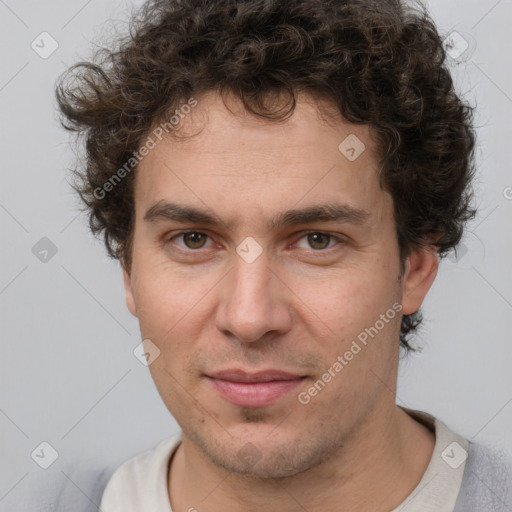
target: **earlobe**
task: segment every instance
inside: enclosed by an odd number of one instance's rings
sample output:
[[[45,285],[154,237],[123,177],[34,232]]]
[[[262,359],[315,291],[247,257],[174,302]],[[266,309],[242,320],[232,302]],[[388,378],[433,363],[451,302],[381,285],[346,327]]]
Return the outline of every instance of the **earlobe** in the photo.
[[[412,314],[418,311],[432,284],[436,277],[439,265],[439,255],[436,247],[430,246],[413,251],[406,260],[403,282],[402,298],[403,314]]]
[[[125,293],[126,303],[128,308],[132,315],[137,316],[137,312],[136,307],[135,300],[132,288],[132,281],[130,273],[125,269],[123,267],[123,276]]]

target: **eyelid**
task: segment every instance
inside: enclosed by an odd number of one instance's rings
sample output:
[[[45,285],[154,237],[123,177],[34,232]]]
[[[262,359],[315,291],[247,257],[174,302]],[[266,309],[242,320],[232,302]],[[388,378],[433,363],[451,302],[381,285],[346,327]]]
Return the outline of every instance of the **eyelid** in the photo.
[[[334,245],[325,249],[318,250],[312,249],[309,250],[317,254],[326,253],[340,245],[346,242],[342,235],[332,233],[328,231],[314,230],[299,231],[294,238],[293,246],[294,245],[303,238],[311,234],[320,234],[328,236],[332,240],[338,242]],[[178,231],[170,236],[164,236],[164,243],[172,242],[175,238],[179,238],[186,234],[192,233],[204,235],[209,238],[212,242],[216,242],[210,234],[208,230],[192,229]],[[178,246],[178,250],[189,253],[199,252],[205,248],[194,249],[182,248]]]
[[[164,244],[168,243],[173,242],[174,239],[182,237],[183,235],[191,233],[204,235],[210,240],[214,243],[214,240],[207,230],[190,229],[188,230],[183,230],[175,233],[171,236],[167,236],[167,235],[163,237]],[[200,252],[204,247],[197,249],[193,249],[183,248],[178,246],[178,250],[189,253],[196,252]]]
[[[331,240],[330,241],[334,240],[338,243],[334,245],[325,249],[320,250],[310,249],[312,251],[318,254],[321,253],[326,253],[335,248],[341,243],[345,242],[341,235],[335,234],[328,231],[314,230],[310,230],[306,231],[299,232],[300,235],[293,244],[295,244],[300,240],[306,236],[313,234],[320,234],[328,236]]]

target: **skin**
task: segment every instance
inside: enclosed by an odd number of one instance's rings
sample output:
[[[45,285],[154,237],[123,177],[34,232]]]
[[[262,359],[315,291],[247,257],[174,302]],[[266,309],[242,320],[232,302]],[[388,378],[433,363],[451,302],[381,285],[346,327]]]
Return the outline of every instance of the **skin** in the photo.
[[[378,185],[379,166],[372,128],[348,123],[339,117],[331,123],[319,114],[319,100],[300,95],[294,115],[284,122],[276,123],[249,115],[236,98],[228,96],[225,103],[212,91],[197,98],[199,104],[182,122],[180,129],[189,139],[164,138],[144,159],[137,170],[135,189],[136,215],[131,268],[124,271],[127,306],[138,317],[143,339],[151,339],[161,352],[149,368],[160,395],[183,431],[183,441],[169,464],[168,488],[173,511],[251,511],[269,507],[282,512],[333,510],[333,503],[343,504],[343,511],[381,511],[396,508],[416,487],[427,467],[435,444],[435,435],[395,405],[401,315],[417,312],[437,273],[439,258],[433,246],[410,253],[402,275],[391,196]],[[250,372],[271,368],[306,376],[300,386],[271,405],[259,408],[234,406],[218,393],[203,374],[230,368],[242,368]],[[369,213],[365,223],[323,222],[272,229],[268,222],[281,211],[329,202],[348,204]],[[364,330],[376,322],[395,303],[403,308],[307,405],[299,402],[297,394],[311,387]],[[146,211],[160,200],[206,209],[220,219],[218,227],[163,219],[151,222],[144,219]],[[349,134],[355,134],[367,148],[353,163],[338,151],[338,146]],[[264,252],[250,264],[235,252],[245,237],[254,237]],[[249,441],[260,458],[251,464],[236,455]],[[208,235],[203,238],[176,236],[181,230],[190,230]],[[307,231],[325,233],[329,236],[311,240]]]

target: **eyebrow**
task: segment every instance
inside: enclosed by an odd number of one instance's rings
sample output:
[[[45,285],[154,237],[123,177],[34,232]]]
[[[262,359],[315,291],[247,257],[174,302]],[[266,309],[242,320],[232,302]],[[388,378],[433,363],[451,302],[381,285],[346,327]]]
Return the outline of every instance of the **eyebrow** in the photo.
[[[304,224],[311,224],[321,222],[341,222],[359,225],[366,223],[370,217],[370,213],[364,210],[341,204],[333,203],[322,204],[310,206],[302,209],[294,209],[282,212],[269,221],[271,229],[275,229]],[[162,200],[151,206],[144,215],[144,220],[153,223],[161,221],[172,221],[182,223],[191,223],[212,226],[227,225],[214,215],[205,210],[189,206],[172,203]],[[233,227],[239,224],[236,222]]]

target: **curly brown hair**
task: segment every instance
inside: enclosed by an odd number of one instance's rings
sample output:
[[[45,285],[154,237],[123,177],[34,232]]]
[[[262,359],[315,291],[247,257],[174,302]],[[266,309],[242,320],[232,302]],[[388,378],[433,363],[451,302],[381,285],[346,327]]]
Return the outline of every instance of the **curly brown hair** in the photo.
[[[236,94],[250,113],[271,120],[284,120],[293,113],[299,92],[328,99],[348,122],[371,125],[379,142],[381,165],[380,185],[393,196],[396,227],[402,265],[413,249],[434,243],[441,257],[457,245],[462,236],[465,223],[477,213],[471,206],[475,135],[472,124],[473,109],[456,94],[440,36],[424,5],[411,6],[396,0],[148,0],[131,20],[129,34],[118,39],[114,49],[100,48],[89,62],[79,62],[67,70],[59,79],[55,90],[63,126],[85,139],[86,159],[73,171],[76,178],[73,186],[87,206],[92,233],[103,233],[107,251],[128,269],[131,265],[131,237],[134,223],[133,174],[125,163],[137,167],[133,157],[156,122],[165,121],[185,99],[211,90]],[[420,311],[402,318],[400,341],[403,348],[412,349],[407,340],[422,321]],[[285,107],[278,108],[268,99],[277,93],[286,95]],[[122,168],[126,170],[106,193],[97,193],[117,176]]]

